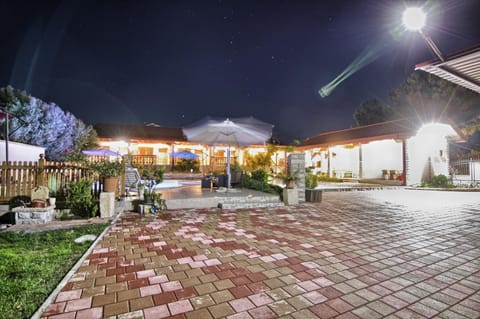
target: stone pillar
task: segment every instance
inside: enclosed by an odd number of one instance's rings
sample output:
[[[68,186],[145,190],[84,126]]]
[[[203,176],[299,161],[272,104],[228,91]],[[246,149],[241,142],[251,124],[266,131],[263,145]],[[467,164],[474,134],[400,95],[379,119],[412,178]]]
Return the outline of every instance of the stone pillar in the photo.
[[[115,193],[113,192],[101,192],[100,195],[100,217],[102,218],[111,217],[114,215],[115,209]]]
[[[296,190],[298,190],[298,198],[299,202],[305,202],[305,153],[293,153],[288,156],[288,165],[287,169],[289,174],[297,174],[298,180],[296,183]]]

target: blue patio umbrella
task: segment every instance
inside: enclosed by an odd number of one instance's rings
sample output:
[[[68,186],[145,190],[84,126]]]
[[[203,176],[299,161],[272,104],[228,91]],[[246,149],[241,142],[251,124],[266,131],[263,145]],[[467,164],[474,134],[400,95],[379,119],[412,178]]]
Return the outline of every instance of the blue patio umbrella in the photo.
[[[91,149],[89,150],[83,150],[82,153],[88,156],[122,156],[122,155],[116,152],[112,151],[108,149]]]
[[[178,152],[173,152],[172,155],[174,158],[187,159],[196,159],[200,156],[188,151],[180,151]]]

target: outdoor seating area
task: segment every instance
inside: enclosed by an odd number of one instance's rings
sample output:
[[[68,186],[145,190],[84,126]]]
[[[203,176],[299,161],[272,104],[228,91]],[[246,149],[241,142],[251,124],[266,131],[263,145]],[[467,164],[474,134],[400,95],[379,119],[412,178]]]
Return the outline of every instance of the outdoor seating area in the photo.
[[[243,171],[232,171],[230,175],[230,185],[228,185],[228,175],[226,174],[214,175],[203,177],[201,181],[202,188],[211,188],[209,189],[224,187],[241,187],[242,183]]]

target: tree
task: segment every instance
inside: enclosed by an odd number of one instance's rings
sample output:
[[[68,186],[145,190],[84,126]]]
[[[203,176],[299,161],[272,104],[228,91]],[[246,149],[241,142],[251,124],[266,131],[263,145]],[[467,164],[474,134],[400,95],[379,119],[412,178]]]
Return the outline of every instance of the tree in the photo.
[[[0,107],[1,107],[8,110],[12,104],[17,104],[21,105],[29,103],[30,97],[25,91],[22,91],[14,89],[13,87],[9,85],[9,86],[2,88],[0,88]]]
[[[72,114],[64,111],[54,103],[47,103],[37,98],[29,96],[24,92],[17,91],[10,87],[0,89],[0,104],[7,110],[22,119],[12,118],[11,123],[11,127],[17,129],[11,134],[11,139],[15,141],[41,146],[46,148],[46,157],[51,160],[62,160],[66,158],[69,152],[78,152],[85,148],[96,144],[96,133],[91,126],[87,126]],[[26,126],[22,124],[21,120],[27,123]]]
[[[422,71],[416,71],[410,75],[404,83],[390,94],[391,105],[396,118],[410,117],[415,118],[422,122],[429,122],[446,118],[460,124],[472,119],[480,114],[480,96],[479,94],[433,75]]]
[[[252,172],[261,169],[267,171],[270,169],[272,162],[271,157],[273,153],[273,149],[269,148],[266,153],[259,153],[255,155],[250,155],[247,150],[246,152],[245,150],[245,170],[249,172]]]
[[[355,111],[353,116],[358,126],[359,125],[367,125],[385,121],[391,119],[393,115],[393,111],[391,107],[375,98],[373,98],[362,103]]]
[[[472,91],[430,74],[423,71],[416,71],[410,75],[402,85],[390,93],[388,105],[373,99],[364,102],[355,110],[354,117],[358,124],[362,125],[376,123],[392,119],[407,118],[411,118],[422,123],[448,119],[454,121],[466,134],[472,134],[480,129],[480,95]]]

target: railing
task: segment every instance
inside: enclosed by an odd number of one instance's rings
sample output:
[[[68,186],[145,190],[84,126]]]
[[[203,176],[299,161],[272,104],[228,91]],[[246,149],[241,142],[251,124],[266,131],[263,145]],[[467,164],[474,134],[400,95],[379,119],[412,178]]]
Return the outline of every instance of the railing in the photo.
[[[222,173],[226,171],[227,158],[225,157],[212,157],[211,160],[211,168],[212,172],[217,173],[221,172]],[[233,155],[230,159],[230,166],[233,166],[236,162],[236,157],[233,157]]]
[[[156,165],[157,163],[157,156],[155,155],[124,155],[123,158],[127,165],[136,166],[152,165]]]
[[[38,186],[45,186],[49,188],[50,192],[54,192],[58,195],[64,195],[70,183],[75,182],[83,178],[87,178],[93,181],[92,192],[94,196],[98,196],[103,187],[102,183],[94,172],[86,166],[77,163],[69,162],[52,162],[41,159],[37,162],[2,162],[0,169],[0,201],[5,202],[16,196],[30,196],[32,189]],[[125,174],[121,175],[116,195],[123,195],[125,188]]]
[[[467,159],[465,160],[458,160],[451,162],[450,169],[450,173],[452,177],[452,181],[456,184],[461,184],[478,185],[480,182],[480,160],[476,159]]]

